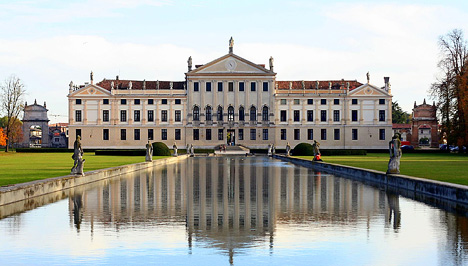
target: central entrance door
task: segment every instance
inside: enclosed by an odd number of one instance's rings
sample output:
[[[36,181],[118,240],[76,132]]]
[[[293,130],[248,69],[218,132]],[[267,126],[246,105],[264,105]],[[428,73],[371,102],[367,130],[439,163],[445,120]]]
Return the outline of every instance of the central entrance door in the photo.
[[[230,146],[234,146],[235,144],[235,130],[231,129],[228,129],[227,132],[227,145]]]

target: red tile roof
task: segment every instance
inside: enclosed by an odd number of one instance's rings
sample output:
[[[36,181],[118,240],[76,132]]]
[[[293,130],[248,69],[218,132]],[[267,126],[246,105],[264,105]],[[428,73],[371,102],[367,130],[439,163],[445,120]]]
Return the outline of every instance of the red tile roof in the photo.
[[[144,82],[146,83],[145,86],[147,90],[154,90],[158,89],[158,82],[159,84],[159,89],[170,89],[170,81],[146,81],[126,80],[105,79],[95,85],[102,87],[110,91],[111,87],[112,80],[114,83],[114,89],[128,89],[130,81],[132,82],[132,90],[142,90]],[[178,90],[184,90],[185,81],[173,81],[173,89]]]
[[[394,123],[393,125],[392,123],[392,129],[409,129],[411,128],[411,124],[398,124]]]
[[[356,80],[329,80],[327,81],[319,81],[319,90],[329,89],[329,83],[332,82],[332,89],[346,89],[346,83],[349,82],[349,90],[351,91],[358,87],[364,85]],[[305,88],[307,90],[316,89],[317,81],[276,81],[279,90],[289,90],[290,82],[292,86],[292,90],[304,90],[302,83],[304,82]]]

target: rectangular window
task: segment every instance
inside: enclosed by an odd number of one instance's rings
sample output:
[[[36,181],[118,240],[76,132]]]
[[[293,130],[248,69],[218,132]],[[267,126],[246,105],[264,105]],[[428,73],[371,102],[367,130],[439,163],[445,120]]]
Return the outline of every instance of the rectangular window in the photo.
[[[327,111],[325,110],[321,110],[321,120],[322,122],[326,122],[327,118]]]
[[[263,140],[268,140],[268,129],[263,129],[263,133],[262,135],[263,139],[262,137]]]
[[[385,135],[385,129],[379,129],[379,140],[385,140],[385,137],[386,133]]]
[[[243,91],[246,89],[244,88],[245,86],[244,82],[239,82],[239,91]]]
[[[294,129],[294,140],[300,140],[300,129]]]
[[[295,122],[299,122],[300,120],[300,111],[298,110],[294,110],[294,120]]]
[[[223,129],[218,129],[218,140],[223,140],[224,138],[224,133]]]
[[[211,82],[206,82],[206,86],[205,84],[206,88],[207,93],[208,92],[211,92]]]
[[[109,129],[103,129],[103,140],[109,140]]]
[[[358,110],[352,110],[352,121],[358,121]]]
[[[339,122],[340,120],[340,111],[338,110],[334,110],[333,113],[333,121],[335,122]]]
[[[234,90],[234,83],[232,82],[228,82],[228,90],[229,92],[233,92]]]
[[[334,129],[334,140],[340,140],[340,129]]]
[[[127,100],[125,99],[121,99],[121,105],[126,105],[127,104]]]
[[[108,105],[109,103],[109,99],[103,99],[103,103],[104,105]]]
[[[81,137],[82,136],[81,133],[81,129],[76,129],[75,134],[76,132],[76,137],[79,136]]]
[[[181,110],[175,110],[175,114],[174,121],[177,122],[181,122]]]
[[[166,99],[162,99],[161,102],[161,104],[166,105],[168,102],[168,100]]]
[[[308,99],[307,102],[308,105],[312,105],[313,103],[313,99]]]
[[[286,129],[281,129],[280,134],[280,136],[281,140],[286,140],[287,134]]]
[[[76,110],[75,113],[75,121],[77,122],[81,122],[82,120],[82,114],[81,110]]]
[[[161,113],[161,121],[163,122],[167,122],[167,110],[162,110]]]
[[[181,140],[181,129],[175,129],[175,140]]]
[[[176,105],[180,105],[181,103],[181,99],[175,99],[175,103]]]
[[[340,104],[340,100],[338,99],[334,99],[334,105],[339,105]]]
[[[148,129],[148,140],[154,140],[154,130],[152,129]]]
[[[167,140],[167,129],[161,129],[161,139],[163,140]]]
[[[140,120],[140,110],[134,110],[134,120],[135,122],[139,122]]]
[[[352,105],[357,105],[358,104],[358,100],[356,99],[352,99]]]
[[[147,114],[148,112],[148,120],[149,122],[153,122],[154,120],[154,111],[152,110],[148,110]]]
[[[327,134],[326,129],[321,129],[321,140],[326,140],[327,138]]]
[[[307,139],[309,140],[313,140],[313,129],[308,129],[307,132]]]
[[[134,104],[136,105],[140,105],[140,99],[134,99]]]
[[[152,99],[148,99],[148,105],[153,105],[154,104],[154,100]]]
[[[308,110],[307,113],[307,121],[309,122],[313,122],[313,110]]]
[[[385,99],[379,99],[379,105],[385,105]]]
[[[120,121],[122,122],[126,122],[127,120],[127,111],[125,110],[121,110],[120,113]]]
[[[75,102],[76,105],[81,105],[82,101],[81,99],[76,99]]]
[[[352,129],[352,140],[358,140],[358,129]]]
[[[326,105],[327,104],[327,100],[325,99],[321,99],[321,105]]]
[[[120,139],[122,140],[126,140],[126,129],[121,129],[120,132]]]
[[[256,91],[256,82],[251,82],[251,91]]]
[[[199,140],[199,129],[193,129],[193,140]]]
[[[287,117],[286,114],[287,111],[285,110],[281,110],[280,113],[280,120],[281,122],[285,122],[287,118],[285,117]]]
[[[240,108],[239,111],[239,121],[244,121],[245,119],[245,117],[244,108]]]
[[[385,121],[385,110],[379,110],[379,121]]]
[[[238,132],[238,139],[240,140],[244,140],[244,130],[243,129],[239,129]]]
[[[140,140],[140,129],[134,129],[134,140]]]
[[[199,90],[199,82],[194,82],[194,91],[198,92]]]
[[[206,140],[212,140],[212,133],[211,129],[206,129]]]
[[[103,122],[109,122],[109,110],[103,110]]]
[[[256,129],[250,129],[250,140],[256,140]]]
[[[280,99],[280,104],[282,105],[286,105],[287,104],[287,100],[285,99]]]
[[[217,83],[218,91],[218,92],[222,92],[223,90],[223,82],[219,82]]]
[[[300,99],[294,99],[294,102],[293,100],[294,105],[300,105]]]
[[[263,82],[263,91],[268,91],[268,82]]]

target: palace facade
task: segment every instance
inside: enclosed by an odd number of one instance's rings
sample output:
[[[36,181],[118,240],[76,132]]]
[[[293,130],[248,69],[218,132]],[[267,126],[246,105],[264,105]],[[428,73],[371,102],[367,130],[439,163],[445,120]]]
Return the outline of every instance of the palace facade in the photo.
[[[143,148],[147,142],[165,142],[170,148],[175,142],[180,148],[192,143],[195,148],[213,148],[220,144],[245,146],[249,148],[267,148],[270,143],[280,149],[285,147],[288,141],[293,148],[297,143],[319,141],[322,149],[386,149],[392,133],[391,112],[392,96],[388,77],[384,78],[384,87],[378,87],[369,83],[369,74],[365,84],[352,80],[306,81],[277,81],[272,57],[269,61],[269,68],[249,61],[233,53],[233,43],[230,42],[229,53],[208,63],[192,67],[192,57],[189,58],[185,81],[152,81],[122,80],[118,77],[94,83],[92,72],[89,83],[78,86],[70,83],[68,96],[69,104],[69,146],[71,147],[77,135],[82,136],[82,147],[87,148]]]

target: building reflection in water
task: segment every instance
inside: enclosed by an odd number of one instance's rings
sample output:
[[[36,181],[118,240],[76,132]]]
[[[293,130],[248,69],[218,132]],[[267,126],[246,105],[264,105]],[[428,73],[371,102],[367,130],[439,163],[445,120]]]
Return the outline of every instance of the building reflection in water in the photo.
[[[193,158],[106,181],[101,185],[84,191],[80,194],[70,198],[69,203],[70,216],[78,231],[82,221],[89,223],[92,232],[95,223],[120,230],[140,225],[151,226],[168,225],[176,223],[185,223],[189,253],[195,244],[215,248],[228,255],[231,264],[235,255],[257,245],[269,243],[270,252],[274,252],[276,227],[281,224],[328,225],[332,224],[345,226],[365,222],[370,226],[372,220],[380,220],[385,226],[397,233],[401,225],[402,218],[399,195],[377,189],[352,180],[319,173],[311,169],[295,166],[265,157],[196,157]],[[457,243],[466,242],[468,234],[466,218],[462,218],[464,228],[457,228]],[[459,233],[463,234],[461,242]]]

